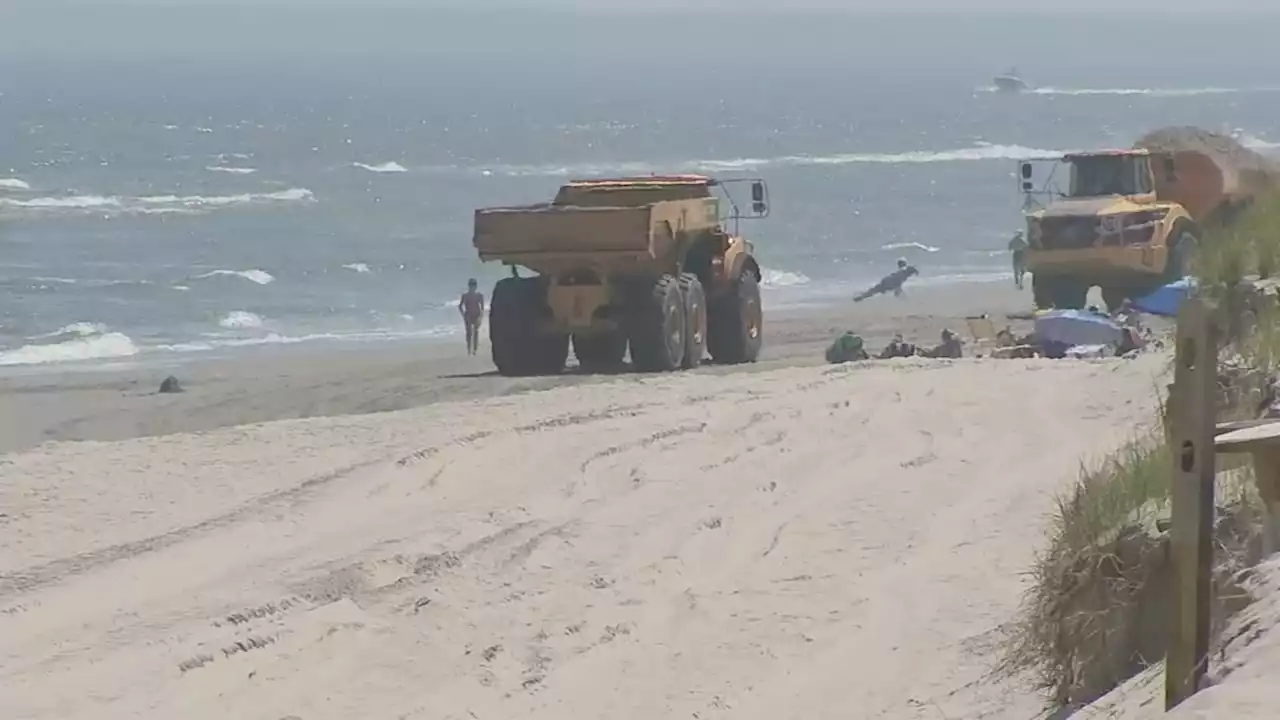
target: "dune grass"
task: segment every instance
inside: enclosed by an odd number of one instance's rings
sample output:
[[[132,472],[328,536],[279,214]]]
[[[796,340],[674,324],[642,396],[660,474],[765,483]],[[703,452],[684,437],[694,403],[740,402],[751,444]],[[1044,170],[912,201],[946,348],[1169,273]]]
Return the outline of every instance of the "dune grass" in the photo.
[[[1006,647],[1001,669],[1006,673],[1027,674],[1047,696],[1053,709],[1091,702],[1142,668],[1141,645],[1128,638],[1136,609],[1135,599],[1149,574],[1149,563],[1121,556],[1119,542],[1128,529],[1154,523],[1167,506],[1172,459],[1162,432],[1133,439],[1095,468],[1082,468],[1076,482],[1055,498],[1046,549],[1036,557],[1029,572],[1029,584],[1018,621]]]
[[[1200,246],[1195,271],[1200,280],[1208,286],[1231,287],[1237,285],[1246,277],[1252,275],[1268,278],[1280,273],[1280,193],[1260,196],[1241,214],[1237,221],[1229,225],[1206,228]]]
[[[1030,675],[1048,697],[1051,709],[1062,709],[1093,701],[1162,657],[1162,589],[1169,580],[1159,519],[1167,514],[1173,463],[1162,405],[1158,429],[1130,441],[1095,467],[1082,468],[1077,480],[1056,498],[1044,548],[1029,570],[1029,587],[1001,663],[1002,671]],[[1204,292],[1221,302],[1250,276],[1269,278],[1280,274],[1280,195],[1258,198],[1232,225],[1206,228],[1194,269]],[[1232,544],[1220,540],[1217,555],[1219,592],[1229,599],[1237,596],[1226,579],[1248,564],[1250,537],[1259,514],[1250,471],[1234,462],[1219,462],[1219,472],[1231,470],[1234,484],[1221,488],[1218,505],[1228,507],[1240,526]],[[1236,339],[1230,350],[1244,366],[1269,374],[1280,369],[1280,311],[1272,302],[1250,307],[1227,303],[1228,314],[1247,314],[1253,332]],[[1221,410],[1223,419],[1255,415],[1243,393],[1230,396],[1238,402]]]

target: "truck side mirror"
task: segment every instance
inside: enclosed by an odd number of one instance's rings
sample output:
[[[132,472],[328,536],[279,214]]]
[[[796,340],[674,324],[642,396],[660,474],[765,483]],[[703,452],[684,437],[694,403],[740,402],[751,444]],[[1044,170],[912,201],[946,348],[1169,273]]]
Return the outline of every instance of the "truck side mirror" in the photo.
[[[1033,192],[1034,188],[1032,181],[1022,181],[1022,188],[1023,192],[1027,192],[1028,193]]]
[[[1162,162],[1161,164],[1166,181],[1172,183],[1177,181],[1176,165],[1172,155],[1167,155],[1162,158]]]
[[[1023,162],[1020,167],[1021,177],[1026,181],[1031,180],[1033,175],[1033,168],[1030,162]]]
[[[751,184],[752,207],[753,213],[758,216],[763,216],[767,214],[766,191],[763,181],[757,180]]]

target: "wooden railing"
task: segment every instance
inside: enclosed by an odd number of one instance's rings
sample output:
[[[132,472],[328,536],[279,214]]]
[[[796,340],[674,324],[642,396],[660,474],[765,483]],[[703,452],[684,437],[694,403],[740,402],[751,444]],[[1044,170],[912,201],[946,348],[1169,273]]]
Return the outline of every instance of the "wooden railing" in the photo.
[[[1214,319],[1215,309],[1199,296],[1186,299],[1178,316],[1175,377],[1166,412],[1171,427],[1170,446],[1175,458],[1171,489],[1171,553],[1174,584],[1172,623],[1166,659],[1166,710],[1171,709],[1199,691],[1208,667],[1211,616],[1216,462],[1217,454],[1247,453],[1251,456],[1255,479],[1266,513],[1262,536],[1263,554],[1268,555],[1280,548],[1280,420],[1257,420],[1216,424],[1217,363],[1220,325]]]

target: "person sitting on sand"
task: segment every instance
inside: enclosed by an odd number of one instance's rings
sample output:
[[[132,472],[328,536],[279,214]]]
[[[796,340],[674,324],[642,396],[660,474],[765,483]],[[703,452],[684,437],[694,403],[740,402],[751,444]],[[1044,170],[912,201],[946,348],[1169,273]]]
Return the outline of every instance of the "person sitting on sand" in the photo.
[[[901,297],[903,293],[902,286],[911,276],[918,274],[918,270],[913,266],[909,265],[905,258],[900,258],[897,263],[898,269],[882,278],[878,283],[854,298],[854,302],[860,302],[872,296],[892,291],[895,296]]]
[[[926,352],[926,356],[932,358],[959,358],[963,357],[963,343],[955,333],[948,329],[944,329],[941,333],[941,344]]]
[[[892,340],[879,355],[879,359],[886,359],[904,357],[913,357],[920,354],[920,350],[913,344],[905,342],[901,334],[895,334]]]
[[[468,281],[468,291],[462,294],[458,307],[464,322],[468,352],[469,355],[475,355],[478,350],[478,337],[484,311],[484,295],[477,291],[477,280],[471,277]]]
[[[853,361],[870,359],[865,349],[863,339],[851,331],[847,331],[835,340],[826,352],[826,359],[828,363],[837,364]]]

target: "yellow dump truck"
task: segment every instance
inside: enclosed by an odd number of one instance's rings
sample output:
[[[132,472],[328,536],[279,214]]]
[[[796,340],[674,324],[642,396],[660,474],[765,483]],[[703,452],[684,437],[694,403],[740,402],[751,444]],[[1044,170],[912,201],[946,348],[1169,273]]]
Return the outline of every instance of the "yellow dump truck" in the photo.
[[[762,180],[722,181],[697,174],[570,181],[561,187],[552,202],[525,206],[481,208],[475,211],[473,243],[482,261],[499,261],[511,267],[513,276],[497,282],[490,301],[489,332],[493,361],[502,375],[548,374],[563,370],[571,343],[580,367],[591,371],[620,368],[629,347],[633,367],[643,371],[666,371],[699,366],[707,352],[719,363],[755,362],[763,343],[763,318],[759,287],[761,272],[751,244],[736,233],[737,220],[768,215],[767,187]],[[738,182],[750,183],[750,211],[742,214],[726,188]],[[519,267],[534,271],[537,275],[520,277]],[[727,231],[724,220],[734,220],[734,232]]]
[[[1100,286],[1106,304],[1113,309],[1128,298],[1139,297],[1161,285],[1189,274],[1204,228],[1229,222],[1256,196],[1274,182],[1266,161],[1228,137],[1193,128],[1167,128],[1144,135],[1133,148],[1066,154],[1059,161],[1066,171],[1067,191],[1035,189],[1033,162],[1021,162],[1019,172],[1026,210],[1027,270],[1032,273],[1036,307],[1083,308],[1090,287]],[[1047,203],[1037,202],[1037,196],[1051,196]]]

